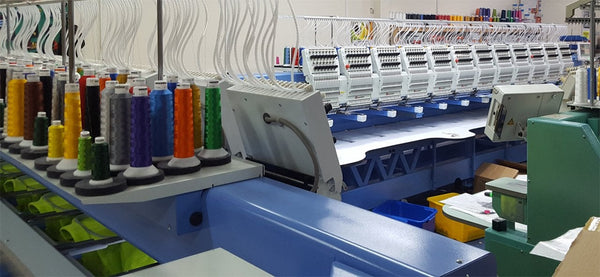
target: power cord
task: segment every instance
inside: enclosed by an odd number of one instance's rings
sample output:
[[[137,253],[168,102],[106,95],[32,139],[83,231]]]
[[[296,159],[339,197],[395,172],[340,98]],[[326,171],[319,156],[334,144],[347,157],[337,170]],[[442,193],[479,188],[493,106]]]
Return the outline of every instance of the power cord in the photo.
[[[312,143],[306,135],[297,127],[291,122],[285,119],[280,117],[276,118],[271,117],[268,113],[263,113],[263,120],[268,124],[275,123],[279,123],[282,125],[287,127],[293,131],[295,135],[299,138],[307,150],[312,160],[313,165],[314,169],[314,179],[313,186],[310,192],[317,192],[318,188],[319,181],[320,175],[320,169],[317,158],[315,149]]]

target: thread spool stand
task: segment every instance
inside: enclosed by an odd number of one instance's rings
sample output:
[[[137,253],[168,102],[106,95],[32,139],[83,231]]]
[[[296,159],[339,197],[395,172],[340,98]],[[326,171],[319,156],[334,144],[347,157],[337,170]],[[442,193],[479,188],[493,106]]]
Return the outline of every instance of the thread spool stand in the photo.
[[[209,82],[205,92],[205,134],[204,147],[197,155],[201,161],[203,166],[217,166],[226,164],[231,162],[231,154],[223,148],[222,137],[221,115],[220,94],[220,89],[218,85],[218,81],[213,80]]]
[[[72,187],[78,182],[82,180],[91,178],[91,165],[93,161],[92,158],[91,145],[92,147],[92,138],[90,132],[86,131],[82,131],[79,138],[78,149],[78,160],[77,169],[74,171],[68,171],[60,175],[60,184],[63,186]]]
[[[37,158],[34,162],[34,168],[38,170],[46,171],[50,167],[57,164],[62,160],[63,154],[64,126],[62,125],[60,120],[53,120],[51,125],[48,129],[48,148],[47,157],[43,157]]]
[[[0,140],[2,140],[6,137],[5,130],[4,126],[6,118],[6,106],[4,98],[0,98]]]
[[[65,105],[64,110],[65,116],[64,120],[65,124],[64,131],[64,158],[57,164],[47,168],[47,176],[50,178],[59,178],[63,173],[77,169],[78,145],[78,140],[81,129],[80,99],[79,92],[79,83],[70,83],[65,85],[65,95],[64,93]]]
[[[192,90],[189,83],[180,83],[174,93],[174,156],[169,162],[165,161],[158,163],[157,167],[165,172],[166,175],[181,175],[195,172],[201,170],[201,162],[195,155],[193,138],[194,134],[193,109],[192,102]]]
[[[146,87],[135,87],[133,96],[131,102],[131,153],[130,157],[131,161],[130,166],[122,174],[127,180],[127,184],[131,186],[151,184],[162,181],[164,177],[163,171],[158,169],[152,164],[150,128],[150,99],[147,93]]]
[[[44,104],[43,85],[40,80],[40,76],[34,73],[30,73],[26,76],[27,81],[24,85],[24,97],[23,120],[23,140],[18,144],[9,145],[9,153],[18,155],[23,150],[31,147],[33,142],[34,128],[34,123],[37,112],[44,110]]]
[[[173,93],[168,89],[166,81],[159,80],[155,82],[154,90],[150,93],[151,107],[151,126],[152,130],[151,134],[152,138],[152,160],[156,163],[164,161],[169,161],[173,155],[173,102]]]
[[[7,122],[7,137],[0,143],[0,147],[6,149],[10,147],[11,145],[20,143],[23,139],[23,122],[24,88],[25,80],[22,69],[15,66],[12,71],[12,79],[8,82],[7,97],[8,101],[7,106],[7,113],[8,117]]]
[[[109,147],[104,137],[96,137],[93,145],[92,146],[92,152],[94,157],[94,161],[92,167],[91,179],[87,179],[80,181],[75,184],[75,193],[84,196],[99,196],[117,193],[127,189],[127,181],[121,174],[115,177],[111,177],[108,157],[109,155]]]
[[[127,169],[130,163],[130,141],[131,119],[131,101],[132,97],[128,92],[128,85],[124,84],[114,84],[114,88],[112,93],[108,92],[103,94],[104,100],[108,96],[110,100],[105,109],[105,121],[107,121],[109,142],[109,166],[112,176],[117,176],[117,174]]]
[[[34,129],[34,136],[32,146],[28,148],[21,150],[21,159],[33,160],[38,158],[47,156],[48,152],[48,119],[45,112],[39,112],[35,120]]]

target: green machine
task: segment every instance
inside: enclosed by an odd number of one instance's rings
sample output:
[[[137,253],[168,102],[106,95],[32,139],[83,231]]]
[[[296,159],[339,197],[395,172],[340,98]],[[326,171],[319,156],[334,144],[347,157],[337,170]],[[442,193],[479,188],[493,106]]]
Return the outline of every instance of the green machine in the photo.
[[[485,241],[486,249],[496,255],[498,266],[498,276],[551,276],[560,262],[529,253],[538,242],[555,239],[572,228],[581,227],[592,216],[600,216],[600,108],[583,108],[570,112],[558,113],[562,92],[558,87],[551,85],[528,85],[526,86],[499,86],[495,88],[486,127],[486,135],[494,141],[527,140],[528,170],[528,182],[505,178],[486,183],[487,188],[493,191],[493,206],[499,217],[493,223],[493,227],[486,230]],[[514,225],[515,221],[527,225],[527,232],[515,230]]]

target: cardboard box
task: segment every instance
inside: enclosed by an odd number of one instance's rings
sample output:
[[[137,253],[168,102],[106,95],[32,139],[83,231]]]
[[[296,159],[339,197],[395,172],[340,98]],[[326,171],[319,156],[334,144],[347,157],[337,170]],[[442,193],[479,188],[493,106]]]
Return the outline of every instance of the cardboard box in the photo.
[[[585,226],[573,242],[564,259],[555,270],[554,276],[600,276],[600,217],[591,217],[587,222]]]
[[[484,163],[476,170],[473,185],[473,193],[476,193],[485,190],[485,183],[499,178],[504,177],[514,178],[518,175],[519,171],[516,169],[496,164]]]

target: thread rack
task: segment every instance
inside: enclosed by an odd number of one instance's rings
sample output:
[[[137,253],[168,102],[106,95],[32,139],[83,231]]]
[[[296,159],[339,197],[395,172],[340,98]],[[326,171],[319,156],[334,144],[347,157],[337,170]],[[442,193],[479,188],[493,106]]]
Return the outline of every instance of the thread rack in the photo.
[[[263,165],[249,161],[233,157],[231,163],[225,165],[212,167],[204,167],[200,171],[190,174],[175,176],[168,176],[162,181],[154,184],[142,186],[130,186],[124,191],[119,193],[103,196],[97,196],[89,197],[77,195],[74,188],[61,186],[58,179],[45,178],[45,172],[34,169],[34,160],[24,160],[17,156],[8,153],[8,150],[2,149],[0,152],[0,159],[9,162],[18,168],[25,174],[30,176],[47,187],[52,191],[67,199],[76,199],[85,205],[92,204],[104,204],[133,203],[142,202],[165,198],[236,182],[262,177],[264,174],[264,169]]]

